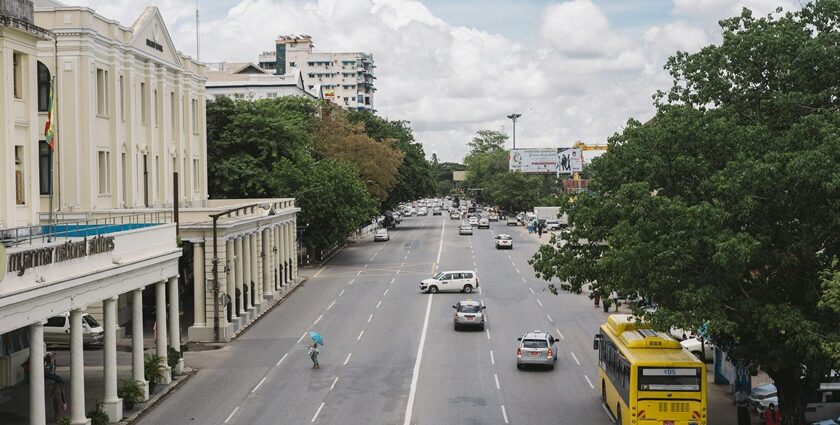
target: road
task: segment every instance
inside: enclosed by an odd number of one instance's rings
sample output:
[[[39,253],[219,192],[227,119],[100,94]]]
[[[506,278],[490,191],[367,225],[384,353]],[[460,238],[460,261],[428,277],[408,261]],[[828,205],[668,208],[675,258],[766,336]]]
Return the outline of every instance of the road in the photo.
[[[213,352],[186,353],[189,365],[201,369],[190,381],[142,419],[141,424],[339,424],[343,425],[398,424],[434,425],[447,424],[610,424],[596,391],[596,352],[591,349],[593,333],[606,317],[584,297],[568,294],[553,295],[544,289],[546,283],[536,279],[527,261],[539,245],[522,227],[506,227],[504,222],[492,223],[490,230],[476,230],[474,236],[458,236],[456,221],[444,216],[406,217],[387,242],[375,243],[369,239],[348,246],[323,269],[315,270],[304,285],[232,343]],[[559,340],[559,357],[555,370],[517,370],[515,363],[516,338],[535,328],[550,332]],[[480,279],[480,291],[469,295],[457,293],[421,294],[417,283],[437,270],[475,269]],[[488,323],[485,331],[453,331],[452,304],[466,298],[484,300]],[[306,350],[309,330],[318,330],[326,339],[320,355],[321,369],[312,369]],[[513,235],[515,248],[507,252],[494,249],[493,235],[506,232]]]

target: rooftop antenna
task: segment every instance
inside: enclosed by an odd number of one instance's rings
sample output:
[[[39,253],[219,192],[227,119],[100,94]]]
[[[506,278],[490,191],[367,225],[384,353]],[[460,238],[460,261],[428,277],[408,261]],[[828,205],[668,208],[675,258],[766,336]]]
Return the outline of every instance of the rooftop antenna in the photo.
[[[196,0],[196,56],[196,61],[200,63],[200,45],[199,24],[200,24],[199,17],[199,0]]]

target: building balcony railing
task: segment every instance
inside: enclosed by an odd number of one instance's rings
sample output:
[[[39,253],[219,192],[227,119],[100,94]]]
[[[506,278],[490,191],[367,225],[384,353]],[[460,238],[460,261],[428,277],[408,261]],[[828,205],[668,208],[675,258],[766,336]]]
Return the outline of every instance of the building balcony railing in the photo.
[[[153,210],[147,212],[128,214],[117,214],[75,221],[59,221],[38,225],[0,229],[0,244],[8,248],[18,246],[40,244],[53,241],[57,239],[71,238],[92,237],[159,225],[174,222],[172,210]]]

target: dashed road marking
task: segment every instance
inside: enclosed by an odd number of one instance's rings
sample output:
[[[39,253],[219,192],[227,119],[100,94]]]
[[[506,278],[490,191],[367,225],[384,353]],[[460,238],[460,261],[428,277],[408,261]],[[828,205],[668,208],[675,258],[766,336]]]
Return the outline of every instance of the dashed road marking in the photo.
[[[527,280],[523,277],[521,277],[521,280],[524,282],[522,283],[527,283]]]
[[[489,329],[484,330],[486,331],[486,335],[488,340],[490,339]]]
[[[555,328],[555,330],[560,338],[563,340],[565,340],[565,338],[561,332],[560,333],[559,329]]]
[[[327,266],[326,265],[324,266],[320,269],[319,270],[313,277],[313,278],[317,278],[320,274]]]
[[[362,330],[357,338],[357,341],[361,340],[362,337],[365,332],[365,330]]]
[[[348,285],[352,285],[355,280],[356,279],[351,279],[351,281],[349,281]],[[357,275],[358,277],[358,274]]]
[[[541,306],[539,307],[543,307],[543,305],[539,299],[537,299],[537,303]]]
[[[495,361],[494,354],[493,350],[490,350],[490,354],[491,364],[495,365]]]
[[[580,366],[581,364],[577,357],[576,356],[572,351],[571,353],[570,353],[573,358],[577,364],[578,365]]]
[[[497,374],[494,374],[495,385],[496,385],[497,390],[500,390],[500,385],[499,381],[498,376]]]
[[[255,393],[262,384],[266,381],[267,377],[263,377],[261,381],[252,389],[251,393]]]
[[[530,292],[533,294],[535,294],[532,288],[529,287]]]
[[[337,383],[339,378],[336,376],[331,386],[330,385],[330,390],[333,390],[336,384]]]
[[[388,293],[390,288],[389,288],[385,290],[383,294],[383,296],[386,296]]]
[[[554,321],[551,317],[551,316],[547,314],[546,316],[550,322],[554,323]]]
[[[308,333],[306,331],[297,341],[297,343],[299,343],[306,337]]]
[[[591,389],[593,389],[595,388],[590,379],[587,375],[584,375],[584,377]]]
[[[382,302],[381,298],[376,306],[377,309],[381,306]]]
[[[313,322],[313,326],[315,326],[317,323],[321,322],[320,321],[323,317],[323,315],[321,315]]]
[[[391,279],[390,283],[394,283],[395,279],[395,277]]]
[[[362,270],[361,270],[357,272],[356,276],[359,276],[362,272]]]
[[[315,413],[311,421],[313,423],[315,422],[318,416],[325,404],[325,402],[322,402]]]
[[[288,353],[285,353],[276,364],[275,366],[279,366],[286,358],[288,355]]]
[[[230,414],[225,420],[224,423],[228,423],[236,413],[239,409],[239,406],[237,406]]]
[[[506,413],[505,406],[501,404],[501,408],[503,417],[505,424],[509,424],[509,422],[508,417]]]
[[[338,295],[338,297],[341,297],[345,291],[344,290],[343,288]]]
[[[344,365],[346,366],[348,363],[352,355],[352,353],[348,353],[348,354],[343,364]]]

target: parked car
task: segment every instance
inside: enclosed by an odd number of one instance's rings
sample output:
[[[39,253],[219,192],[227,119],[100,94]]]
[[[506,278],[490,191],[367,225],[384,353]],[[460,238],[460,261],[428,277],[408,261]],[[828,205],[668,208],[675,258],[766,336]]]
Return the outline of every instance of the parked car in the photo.
[[[512,249],[513,245],[512,236],[505,234],[500,234],[495,237],[495,249]]]
[[[461,224],[459,227],[459,235],[472,235],[473,233],[473,229],[471,225],[469,224]]]
[[[714,357],[714,346],[708,342],[704,342],[700,339],[695,337],[694,338],[690,338],[680,342],[683,347],[689,351],[696,357],[706,362],[711,362]]]
[[[749,398],[749,403],[752,408],[760,414],[772,403],[778,405],[777,389],[774,384],[765,384],[754,387],[751,392]]]
[[[454,329],[457,330],[464,327],[477,327],[482,331],[485,327],[485,316],[484,312],[485,306],[478,302],[473,300],[462,300],[452,306],[455,310],[454,317]]]
[[[544,229],[549,231],[553,231],[558,230],[561,228],[559,221],[555,219],[546,219],[545,222]]]
[[[437,273],[434,277],[421,281],[420,286],[421,291],[425,291],[430,293],[445,292],[461,292],[470,293],[479,286],[479,280],[475,271],[471,270],[463,270],[459,271],[444,271]]]
[[[388,230],[384,228],[381,228],[376,231],[374,235],[374,241],[386,241],[390,240],[390,236]]]
[[[836,417],[838,418],[826,420],[823,421],[813,422],[812,425],[840,425],[840,416]]]
[[[70,312],[65,313],[49,318],[43,327],[44,337],[44,342],[49,345],[70,345]],[[104,336],[104,328],[89,314],[83,312],[82,317],[83,345],[96,345],[102,343]]]
[[[506,225],[511,226],[511,225],[515,226],[519,225],[519,220],[514,216],[509,216],[506,221]]]
[[[557,346],[555,338],[548,333],[538,330],[525,333],[522,337],[518,338],[519,343],[516,351],[517,363],[517,368],[521,369],[526,365],[546,365],[550,370],[554,369],[554,365],[557,359]]]
[[[489,220],[485,218],[481,218],[478,222],[478,228],[480,229],[484,228],[485,229],[489,229],[490,225],[489,224]]]

